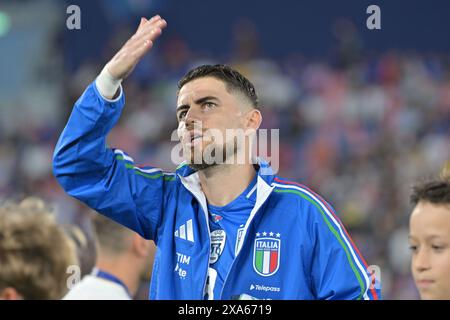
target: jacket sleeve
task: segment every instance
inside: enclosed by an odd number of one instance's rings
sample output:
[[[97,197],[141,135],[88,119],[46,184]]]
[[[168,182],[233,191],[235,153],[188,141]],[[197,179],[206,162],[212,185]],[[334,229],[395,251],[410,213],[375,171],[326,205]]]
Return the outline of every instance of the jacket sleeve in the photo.
[[[109,148],[106,144],[106,136],[119,119],[125,100],[122,90],[119,97],[114,100],[106,100],[98,93],[95,82],[90,85],[76,102],[67,124],[58,140],[53,157],[53,172],[59,183],[68,194],[78,199],[93,209],[138,233],[145,238],[156,240],[156,231],[162,218],[164,197],[168,195],[175,179],[173,174],[167,174],[156,168],[141,169],[135,166],[132,158],[122,151]]]
[[[372,284],[373,279],[370,276],[367,269],[367,265],[331,206],[319,196],[311,193],[309,200],[309,216],[312,222],[310,231],[314,242],[313,259],[311,270],[313,291],[318,299],[354,300],[367,299],[379,299],[379,293]]]

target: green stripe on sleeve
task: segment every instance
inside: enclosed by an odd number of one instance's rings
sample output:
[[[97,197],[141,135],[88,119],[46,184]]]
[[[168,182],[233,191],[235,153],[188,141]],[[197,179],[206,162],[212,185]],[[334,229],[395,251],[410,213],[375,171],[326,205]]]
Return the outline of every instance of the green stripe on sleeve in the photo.
[[[141,176],[151,179],[157,179],[163,176],[164,181],[173,181],[175,180],[175,176],[169,175],[165,175],[161,172],[150,174],[143,172],[138,169],[132,164],[125,160],[123,156],[121,155],[116,155],[116,160],[124,161],[126,169],[133,169],[134,173]]]
[[[329,219],[319,204],[314,199],[307,195],[296,190],[288,189],[278,189],[278,187],[274,189],[274,192],[281,193],[290,193],[298,195],[312,204],[318,209],[322,216],[325,222],[329,229],[336,238],[344,250],[352,270],[356,276],[361,289],[360,294],[358,297],[358,300],[362,299],[365,291],[365,286],[360,274],[357,269],[352,258],[350,253],[341,236],[337,230],[333,227],[329,220]]]

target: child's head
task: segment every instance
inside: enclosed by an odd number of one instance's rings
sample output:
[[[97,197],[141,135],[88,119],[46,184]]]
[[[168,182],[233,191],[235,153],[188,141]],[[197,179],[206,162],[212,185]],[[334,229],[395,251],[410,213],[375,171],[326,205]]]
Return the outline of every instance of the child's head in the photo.
[[[450,299],[450,176],[444,176],[435,180],[418,184],[413,188],[413,192],[411,196],[411,202],[415,206],[410,218],[410,233],[409,238],[412,255],[412,262],[411,266],[414,279],[422,299]]]

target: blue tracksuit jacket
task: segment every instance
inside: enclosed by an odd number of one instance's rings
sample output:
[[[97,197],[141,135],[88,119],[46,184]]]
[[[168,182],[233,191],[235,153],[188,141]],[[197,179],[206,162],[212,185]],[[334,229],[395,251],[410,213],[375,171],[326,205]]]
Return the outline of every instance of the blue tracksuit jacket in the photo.
[[[155,167],[139,168],[134,165],[133,159],[121,150],[108,148],[105,137],[118,120],[125,102],[123,93],[115,100],[106,100],[98,92],[93,82],[77,101],[67,124],[58,141],[53,158],[54,175],[66,192],[102,214],[135,231],[145,238],[154,240],[157,246],[150,293],[150,299],[203,299],[206,285],[210,250],[210,235],[208,223],[207,201],[201,190],[197,174],[186,165],[178,167],[175,173],[167,173]],[[319,196],[303,185],[287,181],[272,174],[269,165],[261,160],[259,165],[257,183],[257,201],[244,228],[240,232],[241,237],[236,250],[236,257],[226,278],[221,295],[215,299],[237,299],[247,297],[262,299],[376,299],[380,294],[372,288],[365,263],[330,205]]]

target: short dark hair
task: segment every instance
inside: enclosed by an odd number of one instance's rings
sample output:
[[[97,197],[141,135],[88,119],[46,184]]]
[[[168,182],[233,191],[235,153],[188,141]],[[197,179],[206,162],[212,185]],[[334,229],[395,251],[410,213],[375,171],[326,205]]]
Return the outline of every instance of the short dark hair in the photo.
[[[193,80],[204,77],[213,77],[224,82],[228,91],[236,91],[243,94],[251,103],[253,107],[258,108],[258,98],[253,84],[239,72],[229,66],[220,64],[214,65],[201,65],[189,71],[178,83],[178,91],[187,83]]]
[[[450,175],[441,175],[440,177],[419,182],[413,186],[412,191],[410,198],[411,204],[415,206],[420,200],[430,202],[434,204],[450,204]]]

